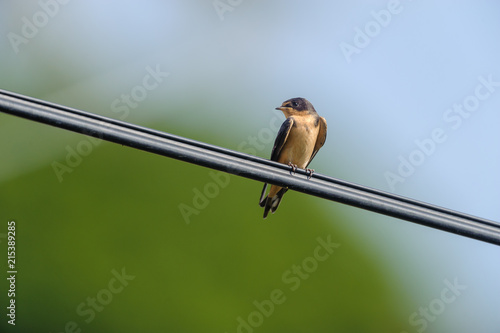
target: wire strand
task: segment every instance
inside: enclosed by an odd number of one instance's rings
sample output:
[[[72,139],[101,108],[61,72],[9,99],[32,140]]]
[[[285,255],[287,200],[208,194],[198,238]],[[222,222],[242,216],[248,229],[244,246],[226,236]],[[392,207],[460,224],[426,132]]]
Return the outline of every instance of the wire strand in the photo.
[[[240,176],[285,187],[308,194],[430,227],[493,244],[500,245],[500,223],[371,188],[316,173],[308,180],[305,170],[298,169],[295,176],[291,176],[289,166],[243,153],[140,126],[41,100],[6,91],[0,89],[0,111],[9,114],[72,131],[96,137],[112,142]]]

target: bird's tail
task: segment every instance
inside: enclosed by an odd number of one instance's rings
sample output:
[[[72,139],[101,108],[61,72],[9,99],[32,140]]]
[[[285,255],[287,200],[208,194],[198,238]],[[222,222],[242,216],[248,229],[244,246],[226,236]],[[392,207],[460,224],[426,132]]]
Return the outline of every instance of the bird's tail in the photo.
[[[289,189],[283,188],[275,195],[276,196],[270,197],[261,198],[260,205],[262,207],[264,207],[264,213],[263,218],[265,219],[267,216],[269,212],[274,213],[278,207],[281,201],[283,196],[286,192]]]

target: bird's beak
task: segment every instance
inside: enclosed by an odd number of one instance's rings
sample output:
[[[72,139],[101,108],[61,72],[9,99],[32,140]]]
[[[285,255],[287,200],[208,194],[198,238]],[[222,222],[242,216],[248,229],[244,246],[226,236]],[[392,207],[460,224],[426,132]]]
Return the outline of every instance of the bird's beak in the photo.
[[[278,110],[282,111],[284,111],[282,110],[286,108],[279,106],[281,107],[277,107],[274,109]]]

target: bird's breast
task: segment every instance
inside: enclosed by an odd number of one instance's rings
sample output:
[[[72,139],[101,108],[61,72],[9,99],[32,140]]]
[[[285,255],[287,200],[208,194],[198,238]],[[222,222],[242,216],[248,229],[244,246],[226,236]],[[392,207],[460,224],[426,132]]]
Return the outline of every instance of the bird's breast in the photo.
[[[284,146],[280,157],[278,161],[285,164],[291,163],[296,165],[300,168],[305,168],[310,160],[316,141],[318,134],[319,128],[315,122],[315,118],[310,119],[301,119],[295,120],[294,124],[290,132],[287,140]]]

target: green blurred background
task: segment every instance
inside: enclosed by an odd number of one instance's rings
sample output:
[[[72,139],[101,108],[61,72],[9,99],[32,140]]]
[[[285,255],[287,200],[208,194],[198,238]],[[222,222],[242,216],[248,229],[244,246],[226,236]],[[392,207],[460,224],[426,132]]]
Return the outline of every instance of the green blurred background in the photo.
[[[0,114],[0,239],[2,276],[7,276],[7,221],[16,221],[16,327],[9,325],[3,310],[0,332],[382,332],[498,332],[500,300],[498,247],[289,191],[278,211],[264,221],[257,201],[263,184],[2,114]],[[374,20],[373,11],[388,10],[389,2],[366,2],[204,1],[84,2],[42,1],[0,2],[1,36],[0,88],[263,157],[269,157],[277,127],[285,118],[272,110],[284,100],[298,95],[309,99],[329,123],[328,141],[311,166],[321,173],[389,191],[383,172],[396,169],[398,154],[407,155],[434,127],[443,126],[442,112],[474,91],[478,75],[500,77],[497,64],[499,51],[492,42],[500,29],[491,12],[499,9],[497,4],[468,5],[452,4],[400,3],[400,12],[349,62],[339,47],[343,41],[352,43],[357,29]],[[394,192],[499,221],[498,131],[500,98],[493,94],[458,132],[448,132],[450,139]],[[13,44],[13,34],[31,33],[26,21],[40,24],[23,43]],[[8,306],[8,283],[3,279],[0,288],[2,310]],[[337,245],[331,253],[320,245],[329,240]],[[472,45],[474,55],[458,50],[461,44]],[[449,286],[456,281],[465,288],[453,291]],[[66,172],[54,171],[64,165]]]

